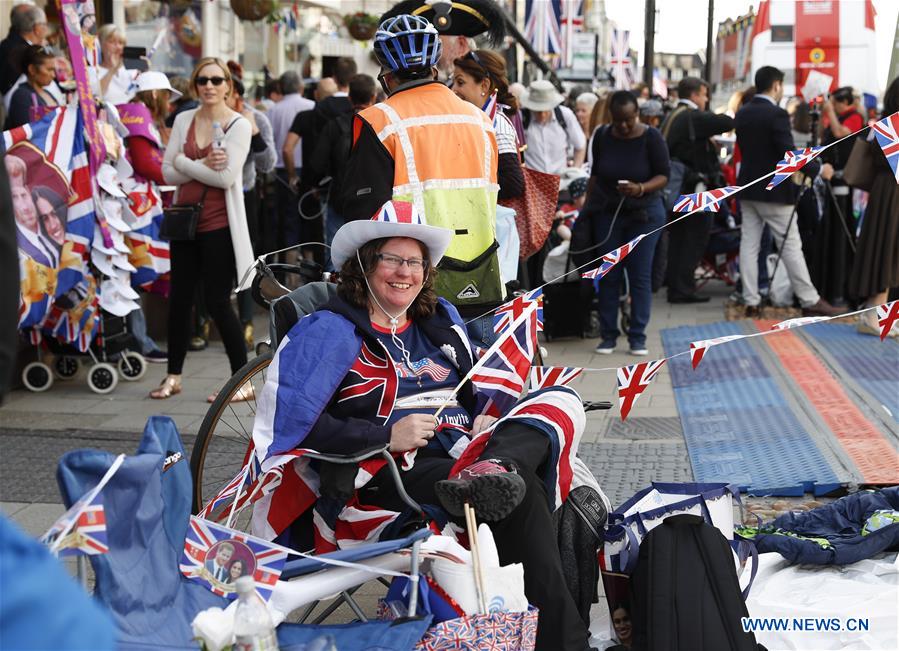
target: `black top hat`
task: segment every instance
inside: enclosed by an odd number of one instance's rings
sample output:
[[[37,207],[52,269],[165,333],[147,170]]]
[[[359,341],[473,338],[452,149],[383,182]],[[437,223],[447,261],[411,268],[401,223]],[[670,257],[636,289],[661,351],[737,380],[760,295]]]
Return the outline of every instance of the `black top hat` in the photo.
[[[381,16],[381,22],[388,18],[403,14],[422,16],[432,23],[441,34],[473,37],[485,34],[493,45],[500,45],[506,33],[506,18],[504,10],[492,0],[403,0]]]

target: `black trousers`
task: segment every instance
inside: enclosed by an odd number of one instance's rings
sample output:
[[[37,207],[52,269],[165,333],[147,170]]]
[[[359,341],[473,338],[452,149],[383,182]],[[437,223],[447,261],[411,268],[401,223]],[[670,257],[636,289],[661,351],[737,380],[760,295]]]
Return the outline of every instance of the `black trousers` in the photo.
[[[527,485],[525,496],[517,508],[502,521],[489,523],[497,545],[501,564],[522,563],[524,567],[525,592],[530,603],[540,608],[536,650],[541,651],[583,651],[588,648],[589,633],[581,619],[564,577],[557,543],[556,531],[549,505],[546,488],[539,474],[549,457],[549,442],[544,434],[527,426],[512,422],[493,433],[481,459],[498,458],[513,461]],[[455,460],[423,448],[419,452],[412,470],[401,473],[405,490],[421,504],[439,504],[434,488],[435,482],[447,478]],[[360,493],[361,501],[401,512],[407,507],[398,497],[391,479],[386,471],[381,471]]]
[[[168,339],[168,374],[181,374],[190,336],[191,314],[196,287],[200,283],[206,308],[218,328],[228,355],[232,373],[247,363],[247,357],[241,325],[231,305],[230,294],[235,282],[236,267],[229,227],[209,232],[198,233],[193,241],[173,241],[170,246],[171,264],[171,290],[169,300]]]
[[[713,214],[709,212],[699,212],[684,219],[669,228],[668,260],[667,269],[667,295],[669,300],[695,295],[695,271],[708,245],[712,223]]]

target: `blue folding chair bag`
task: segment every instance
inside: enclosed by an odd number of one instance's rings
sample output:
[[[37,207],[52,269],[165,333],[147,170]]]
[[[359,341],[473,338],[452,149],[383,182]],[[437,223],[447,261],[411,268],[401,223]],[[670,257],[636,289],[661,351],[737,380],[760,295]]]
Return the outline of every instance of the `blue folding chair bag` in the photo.
[[[190,515],[191,478],[187,459],[174,423],[167,417],[152,417],[148,421],[136,455],[127,457],[102,492],[108,532],[109,553],[90,557],[96,577],[95,597],[111,611],[119,633],[119,648],[196,648],[190,623],[198,612],[211,607],[226,608],[229,602],[197,583],[188,580],[180,573],[179,564]],[[114,455],[103,451],[77,450],[65,454],[60,461],[57,477],[65,503],[68,507],[99,482],[115,459]]]

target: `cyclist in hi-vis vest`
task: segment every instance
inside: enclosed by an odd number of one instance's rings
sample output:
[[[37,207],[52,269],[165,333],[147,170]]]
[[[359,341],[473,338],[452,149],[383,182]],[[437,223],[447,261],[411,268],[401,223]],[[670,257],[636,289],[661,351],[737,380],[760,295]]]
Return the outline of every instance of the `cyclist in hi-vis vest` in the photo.
[[[389,99],[361,111],[354,120],[353,147],[345,176],[346,180],[340,200],[340,209],[347,219],[368,219],[389,199],[412,202],[430,225],[452,229],[455,235],[440,265],[434,289],[458,308],[464,318],[478,316],[502,303],[506,291],[500,278],[495,231],[497,192],[497,146],[491,122],[485,112],[458,97],[436,78],[441,46],[437,29],[420,16],[400,15],[383,21],[374,39],[374,52],[381,66],[379,80]],[[474,340],[485,342],[483,327],[472,332]]]

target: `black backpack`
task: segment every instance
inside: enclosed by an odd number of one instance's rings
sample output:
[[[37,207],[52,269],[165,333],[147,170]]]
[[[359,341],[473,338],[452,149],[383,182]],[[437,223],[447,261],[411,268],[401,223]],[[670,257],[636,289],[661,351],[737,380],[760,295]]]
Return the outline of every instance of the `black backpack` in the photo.
[[[640,545],[638,561],[631,578],[631,615],[634,651],[755,651],[765,648],[757,644],[752,633],[743,631],[741,619],[748,614],[734,566],[734,557],[729,543],[721,533],[698,516],[680,515],[667,518],[663,523],[648,533]]]

